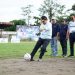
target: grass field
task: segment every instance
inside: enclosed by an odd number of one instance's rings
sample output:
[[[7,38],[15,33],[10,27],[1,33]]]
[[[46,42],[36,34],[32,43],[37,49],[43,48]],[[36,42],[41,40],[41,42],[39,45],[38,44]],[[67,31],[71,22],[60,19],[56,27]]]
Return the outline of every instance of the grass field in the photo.
[[[20,43],[0,43],[0,59],[3,58],[1,59],[6,58],[22,58],[25,53],[30,53],[32,50],[36,42],[22,42]],[[47,48],[47,52],[46,52],[44,57],[46,57],[47,56],[48,58],[51,52],[50,47],[50,43]],[[58,45],[58,55],[60,56],[62,53],[60,45]],[[37,57],[39,53],[39,51],[37,52],[35,57]],[[69,54],[69,46],[68,48],[68,56]],[[58,44],[59,44],[59,43],[58,42]]]
[[[75,58],[65,58],[61,57],[62,51],[61,53],[61,48],[58,42],[58,55],[60,56],[56,57],[50,57],[51,50],[50,47],[50,43],[47,48],[47,53],[46,51],[44,58],[43,56],[43,60],[39,62],[36,60],[38,60],[39,50],[36,54],[35,57],[35,61],[31,62],[27,61],[23,59],[24,54],[28,52],[28,53],[32,53],[31,52],[36,42],[32,42],[32,41],[29,42],[25,41],[27,42],[15,43],[1,43],[0,46],[0,75],[50,75],[48,74],[55,75],[75,75]],[[69,53],[69,46],[68,48],[68,55]]]

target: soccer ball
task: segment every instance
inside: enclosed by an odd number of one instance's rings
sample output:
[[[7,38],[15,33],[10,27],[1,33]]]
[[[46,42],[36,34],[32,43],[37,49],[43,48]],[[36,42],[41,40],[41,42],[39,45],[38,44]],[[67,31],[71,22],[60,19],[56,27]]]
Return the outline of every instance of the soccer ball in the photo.
[[[24,54],[24,59],[26,60],[30,60],[31,59],[31,55],[29,53],[25,53],[27,54]]]

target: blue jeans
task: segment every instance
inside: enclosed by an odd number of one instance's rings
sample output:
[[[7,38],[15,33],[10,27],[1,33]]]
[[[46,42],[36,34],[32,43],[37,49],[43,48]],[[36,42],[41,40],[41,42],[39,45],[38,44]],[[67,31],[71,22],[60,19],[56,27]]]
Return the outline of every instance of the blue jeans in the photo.
[[[51,44],[51,48],[52,54],[50,55],[54,56],[57,56],[57,38],[55,37],[53,37],[50,42]]]

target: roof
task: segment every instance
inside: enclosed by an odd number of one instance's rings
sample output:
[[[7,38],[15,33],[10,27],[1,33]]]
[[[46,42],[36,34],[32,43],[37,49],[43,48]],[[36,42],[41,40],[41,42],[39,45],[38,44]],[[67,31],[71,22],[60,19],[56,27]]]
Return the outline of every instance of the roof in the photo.
[[[0,29],[5,29],[3,28],[9,27],[13,25],[13,23],[7,22],[0,22]]]

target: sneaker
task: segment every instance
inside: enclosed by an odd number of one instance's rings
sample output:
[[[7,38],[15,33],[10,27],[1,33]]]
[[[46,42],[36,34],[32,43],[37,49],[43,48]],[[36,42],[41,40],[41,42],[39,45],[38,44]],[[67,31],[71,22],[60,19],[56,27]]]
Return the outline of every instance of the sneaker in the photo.
[[[30,59],[30,61],[36,61],[34,59]]]
[[[74,55],[70,55],[67,57],[74,57]]]
[[[66,55],[62,56],[66,58],[68,56]]]
[[[39,62],[43,61],[41,60],[43,59],[38,59]]]

